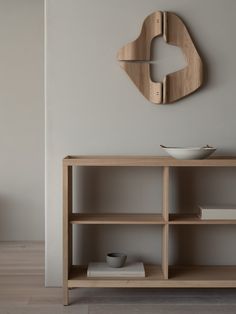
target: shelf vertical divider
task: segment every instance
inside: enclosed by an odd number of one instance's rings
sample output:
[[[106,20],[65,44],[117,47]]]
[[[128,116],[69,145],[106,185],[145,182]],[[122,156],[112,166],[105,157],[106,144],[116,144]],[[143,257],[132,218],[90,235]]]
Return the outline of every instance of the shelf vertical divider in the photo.
[[[72,266],[72,226],[70,223],[70,216],[71,218],[73,204],[72,203],[72,165],[63,164],[63,297],[64,305],[69,305],[69,296],[68,285],[69,273]]]
[[[170,169],[168,166],[164,166],[163,169],[162,186],[163,190],[162,201],[162,213],[165,223],[162,228],[162,268],[164,279],[168,279],[169,275],[168,273],[169,269],[169,260],[168,262],[169,256],[169,222],[168,224],[169,218],[169,193],[170,173]]]

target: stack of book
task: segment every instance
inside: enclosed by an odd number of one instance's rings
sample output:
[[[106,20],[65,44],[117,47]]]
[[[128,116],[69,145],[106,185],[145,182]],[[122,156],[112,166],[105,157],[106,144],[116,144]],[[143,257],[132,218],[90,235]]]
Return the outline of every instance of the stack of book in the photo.
[[[236,207],[235,205],[233,206],[199,206],[200,210],[200,219],[205,220],[236,220]]]
[[[140,277],[145,277],[145,271],[143,263],[139,262],[135,263],[128,263],[124,266],[120,268],[115,268],[109,267],[107,263],[103,263],[91,262],[88,266],[87,273],[87,277]]]

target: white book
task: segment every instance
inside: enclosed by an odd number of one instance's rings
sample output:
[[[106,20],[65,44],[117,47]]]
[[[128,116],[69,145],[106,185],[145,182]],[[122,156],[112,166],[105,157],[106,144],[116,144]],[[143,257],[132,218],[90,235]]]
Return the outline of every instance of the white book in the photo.
[[[232,220],[236,219],[236,205],[232,206],[199,206],[200,210],[200,218],[204,220],[212,219],[213,220]]]
[[[90,262],[88,266],[87,273],[87,277],[145,277],[145,271],[143,263],[139,262],[135,263],[126,263],[124,267],[119,268],[115,268],[109,267],[107,263]]]

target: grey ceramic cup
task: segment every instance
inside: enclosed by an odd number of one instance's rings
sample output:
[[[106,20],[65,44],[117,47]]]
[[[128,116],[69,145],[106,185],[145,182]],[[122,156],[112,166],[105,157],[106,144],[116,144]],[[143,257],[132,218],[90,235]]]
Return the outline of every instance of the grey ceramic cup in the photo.
[[[127,255],[126,255],[122,253],[108,253],[106,257],[106,261],[109,266],[115,268],[119,268],[123,267],[126,261]]]

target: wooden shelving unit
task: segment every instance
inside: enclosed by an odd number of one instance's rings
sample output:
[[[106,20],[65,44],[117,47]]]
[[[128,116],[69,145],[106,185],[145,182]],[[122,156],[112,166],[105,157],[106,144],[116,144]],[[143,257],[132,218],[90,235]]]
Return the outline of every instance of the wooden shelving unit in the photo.
[[[69,289],[83,287],[167,287],[223,287],[228,288],[236,287],[236,266],[203,266],[175,267],[169,266],[168,256],[169,232],[169,228],[173,225],[207,225],[222,224],[229,225],[236,224],[236,220],[201,220],[197,215],[191,214],[184,215],[180,214],[170,214],[169,201],[170,167],[236,167],[236,158],[232,157],[219,157],[202,160],[178,160],[168,157],[144,156],[68,156],[63,159],[63,279],[64,301],[65,306],[69,304]],[[160,225],[162,229],[162,260],[161,265],[145,265],[146,278],[87,278],[86,272],[87,270],[86,266],[75,266],[72,262],[72,224],[80,225],[84,224],[95,225]],[[72,167],[75,166],[95,166],[104,167],[108,166],[137,167],[162,167],[163,171],[162,178],[163,186],[162,207],[161,214],[118,214],[104,213],[100,214],[94,213],[73,213],[72,196],[73,187],[72,174]]]

